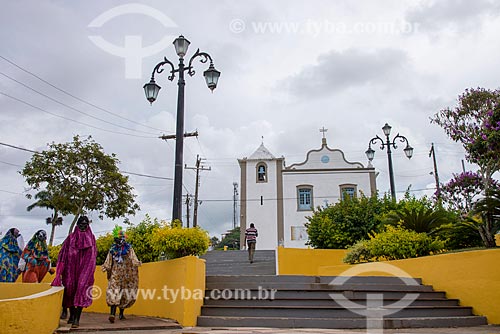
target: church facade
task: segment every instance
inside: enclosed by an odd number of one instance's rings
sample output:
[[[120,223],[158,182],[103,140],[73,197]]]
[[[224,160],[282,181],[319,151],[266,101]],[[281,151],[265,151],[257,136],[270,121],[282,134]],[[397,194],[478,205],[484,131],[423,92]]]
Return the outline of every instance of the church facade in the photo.
[[[244,231],[253,222],[258,230],[257,249],[274,249],[279,245],[296,248],[307,248],[306,243],[308,239],[306,228],[307,217],[313,215],[313,208],[324,207],[338,201],[344,196],[358,196],[361,192],[369,196],[376,192],[376,171],[370,164],[365,168],[360,162],[348,162],[341,150],[329,148],[323,136],[321,148],[308,151],[304,162],[285,166],[285,157],[275,157],[263,144],[250,156],[238,160],[240,168],[240,217],[241,247],[244,247]]]

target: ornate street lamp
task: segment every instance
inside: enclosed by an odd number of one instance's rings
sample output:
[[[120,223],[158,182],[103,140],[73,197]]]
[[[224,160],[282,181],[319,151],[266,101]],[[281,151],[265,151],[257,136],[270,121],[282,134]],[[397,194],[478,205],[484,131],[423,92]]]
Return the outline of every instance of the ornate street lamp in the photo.
[[[410,145],[406,137],[402,136],[398,133],[391,142],[390,135],[392,127],[386,123],[382,129],[384,134],[386,137],[386,141],[385,141],[377,135],[369,141],[369,146],[365,153],[370,162],[374,159],[375,151],[370,146],[378,141],[382,142],[380,148],[383,151],[386,146],[387,148],[388,163],[389,169],[390,185],[391,195],[393,200],[397,199],[395,189],[393,168],[392,159],[392,154],[391,147],[397,150],[396,139],[399,139],[402,143],[406,142],[406,146],[404,150],[405,155],[409,160],[413,154],[413,149]]]
[[[183,161],[184,118],[184,89],[185,85],[184,74],[185,70],[192,77],[195,73],[192,64],[195,59],[200,57],[200,63],[206,63],[210,60],[209,68],[203,73],[208,87],[212,92],[216,87],[221,73],[215,69],[212,58],[209,54],[202,52],[198,49],[190,59],[187,66],[184,64],[184,58],[191,43],[182,35],[177,38],[173,42],[175,50],[179,58],[179,64],[177,70],[174,65],[165,56],[163,61],[157,64],[153,69],[150,82],[143,86],[146,98],[151,104],[155,101],[161,88],[155,81],[154,77],[156,73],[161,74],[164,70],[163,66],[170,65],[170,74],[167,80],[173,81],[177,72],[179,76],[178,81],[177,116],[176,135],[174,187],[172,220],[182,220],[182,183]]]

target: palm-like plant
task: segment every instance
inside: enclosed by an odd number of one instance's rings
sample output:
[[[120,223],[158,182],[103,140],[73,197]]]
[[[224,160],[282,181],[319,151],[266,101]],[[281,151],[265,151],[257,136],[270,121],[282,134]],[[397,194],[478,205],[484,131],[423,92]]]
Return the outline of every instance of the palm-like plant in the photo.
[[[429,235],[432,235],[436,233],[441,225],[448,223],[450,219],[449,212],[439,208],[436,209],[423,206],[418,206],[416,207],[404,207],[398,210],[393,211],[388,214],[386,218],[386,222],[393,225],[397,225],[399,224],[405,228],[420,233],[425,233]]]
[[[27,207],[27,211],[31,211],[35,208],[43,208],[48,209],[54,211],[52,215],[46,219],[47,225],[51,225],[51,232],[49,242],[49,246],[52,246],[55,232],[55,227],[62,225],[62,217],[59,217],[57,208],[53,205],[53,197],[48,191],[44,190],[37,193],[34,197],[36,200],[35,202]]]
[[[494,236],[500,229],[500,189],[491,189],[486,192],[486,196],[478,200],[474,205],[472,212],[472,214],[479,215],[481,218],[476,225],[483,241],[484,245],[487,247],[496,247],[496,244]]]

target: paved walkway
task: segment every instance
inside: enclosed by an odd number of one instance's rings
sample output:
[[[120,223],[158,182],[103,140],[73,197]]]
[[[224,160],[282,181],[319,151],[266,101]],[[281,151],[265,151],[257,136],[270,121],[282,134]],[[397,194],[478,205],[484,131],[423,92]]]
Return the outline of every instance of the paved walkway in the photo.
[[[139,334],[203,334],[207,333],[216,334],[342,334],[352,334],[369,333],[365,330],[320,329],[288,329],[266,328],[245,328],[223,327],[212,328],[198,327],[188,327],[182,328],[175,320],[158,318],[126,315],[126,319],[120,321],[117,317],[115,323],[111,324],[108,320],[108,314],[92,313],[84,313],[81,315],[80,328],[71,330],[65,319],[60,321],[60,327],[55,333],[91,333],[102,332],[108,334],[122,334],[126,333]],[[500,334],[500,326],[479,326],[477,327],[453,328],[438,328],[400,329],[396,330],[392,329],[387,329],[382,332],[385,334]],[[376,334],[382,334],[380,331]]]
[[[264,328],[207,328],[193,327],[174,330],[139,330],[127,331],[127,333],[138,334],[202,334],[206,333],[217,334],[351,334],[370,333],[365,330],[354,330],[310,329],[286,329]],[[383,334],[496,334],[500,334],[500,327],[480,326],[482,327],[456,328],[418,329],[384,330]],[[121,334],[124,332],[116,331],[105,332],[107,333]],[[381,331],[376,334],[382,334]]]
[[[154,331],[161,330],[165,333],[172,333],[170,330],[183,328],[176,321],[169,319],[128,315],[125,313],[125,320],[119,320],[117,316],[113,324],[109,322],[107,314],[95,313],[89,313],[85,312],[81,314],[80,327],[77,329],[72,329],[66,320],[60,320],[60,326],[55,333],[73,333],[104,331],[108,333],[128,333],[138,331],[140,332],[145,330],[146,333],[154,333]]]

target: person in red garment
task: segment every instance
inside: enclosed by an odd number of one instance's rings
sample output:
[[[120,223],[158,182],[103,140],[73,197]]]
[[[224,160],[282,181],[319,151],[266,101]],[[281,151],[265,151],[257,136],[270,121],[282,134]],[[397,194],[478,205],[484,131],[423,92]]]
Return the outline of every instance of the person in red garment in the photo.
[[[52,275],[55,270],[49,267],[51,262],[49,258],[47,243],[46,244],[47,235],[44,230],[38,230],[33,236],[23,251],[19,263],[19,268],[22,272],[22,283],[40,283],[49,271]]]
[[[80,216],[75,229],[65,240],[59,253],[56,270],[56,277],[51,285],[56,286],[64,286],[63,304],[63,308],[69,308],[70,314],[68,322],[72,328],[78,328],[81,314],[84,307],[89,307],[92,303],[92,296],[90,292],[94,283],[94,274],[96,266],[97,249],[95,237],[89,225],[90,222],[87,216]]]

